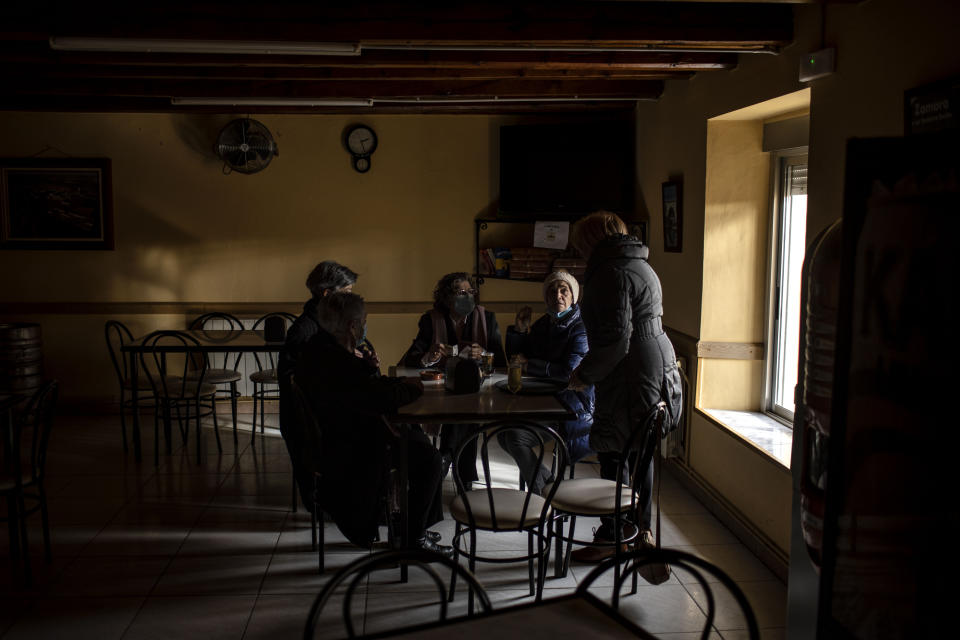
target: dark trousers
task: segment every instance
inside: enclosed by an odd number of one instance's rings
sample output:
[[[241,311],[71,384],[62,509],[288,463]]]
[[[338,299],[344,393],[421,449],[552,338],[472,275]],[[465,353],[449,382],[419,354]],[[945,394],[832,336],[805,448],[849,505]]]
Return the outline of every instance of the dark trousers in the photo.
[[[540,446],[540,440],[531,432],[517,431],[506,431],[498,433],[498,441],[501,446],[517,463],[521,476],[526,484],[537,494],[542,494],[545,484],[553,482],[554,478],[550,470],[541,462],[538,467],[538,454],[534,448]],[[548,454],[544,454],[544,460],[549,459]]]
[[[451,461],[460,480],[468,491],[471,483],[478,480],[476,466],[477,446],[475,437],[481,426],[473,424],[460,424],[458,425],[443,425],[440,434],[440,441],[439,448],[441,453],[448,456]],[[457,452],[467,439],[471,439],[466,445],[459,459],[453,459]]]
[[[410,431],[407,438],[408,500],[408,519],[407,540],[414,542],[421,538],[428,527],[443,519],[441,497],[442,469],[441,455],[424,434],[418,431]]]
[[[651,529],[652,501],[652,495],[654,475],[653,461],[652,456],[643,468],[637,468],[636,484],[634,488],[638,495],[638,516],[641,529]],[[616,480],[621,454],[617,453],[598,453],[601,479]],[[596,534],[607,539],[614,539],[614,518],[602,518],[601,527]],[[622,478],[625,485],[630,481],[628,476],[633,464],[636,455],[634,451],[626,465],[622,466]]]

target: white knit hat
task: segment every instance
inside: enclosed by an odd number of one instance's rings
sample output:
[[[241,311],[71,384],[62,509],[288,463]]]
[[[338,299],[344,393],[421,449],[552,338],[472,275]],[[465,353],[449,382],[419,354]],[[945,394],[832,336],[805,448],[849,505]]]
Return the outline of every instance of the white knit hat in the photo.
[[[548,289],[551,283],[558,281],[562,281],[566,283],[572,292],[573,298],[573,303],[577,303],[579,299],[579,284],[574,276],[568,272],[563,270],[558,270],[549,274],[546,278],[543,284],[543,296],[546,301]]]

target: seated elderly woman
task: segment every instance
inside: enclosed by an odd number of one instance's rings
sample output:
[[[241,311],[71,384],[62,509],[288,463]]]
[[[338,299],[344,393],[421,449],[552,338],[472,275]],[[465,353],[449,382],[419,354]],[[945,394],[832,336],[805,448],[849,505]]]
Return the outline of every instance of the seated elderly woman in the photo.
[[[418,334],[400,362],[402,366],[415,368],[437,365],[442,366],[456,346],[461,357],[472,357],[479,360],[483,351],[493,352],[494,367],[506,367],[506,361],[501,336],[494,313],[476,304],[477,292],[468,274],[461,272],[445,274],[438,282],[434,291],[434,304],[432,309],[422,315],[418,324]],[[454,429],[444,428],[440,435],[440,449],[448,460],[465,438],[473,432],[468,426],[462,425]],[[457,472],[466,487],[477,478],[475,466],[465,465]],[[468,444],[464,452],[464,460],[474,460],[476,444]]]
[[[572,275],[564,271],[555,271],[547,276],[542,286],[547,312],[530,327],[531,308],[525,306],[518,312],[516,324],[507,328],[506,351],[522,363],[525,375],[553,379],[565,385],[588,351],[586,330],[580,316],[580,309],[576,302],[579,296],[579,284]],[[577,418],[563,424],[561,430],[573,463],[592,452],[588,443],[594,405],[593,386],[580,390],[565,389],[557,394],[577,414]],[[501,433],[500,444],[516,460],[524,480],[539,494],[545,484],[554,481],[550,471],[542,465],[536,470],[537,457],[532,448],[534,437],[518,432]]]
[[[372,364],[355,356],[355,349],[365,333],[366,316],[363,298],[352,293],[338,292],[325,297],[317,307],[317,318],[320,329],[306,345],[295,366],[294,379],[310,400],[322,432],[305,441],[322,442],[320,451],[306,451],[306,465],[322,474],[317,501],[351,543],[370,548],[376,537],[382,497],[386,494],[390,463],[389,443],[394,437],[382,416],[418,398],[424,391],[419,378],[392,378],[380,375]],[[440,501],[441,457],[423,434],[411,433],[408,437],[407,467],[409,472],[407,541],[412,545],[452,556],[452,547],[437,545],[435,534],[428,536],[427,527],[443,518]]]

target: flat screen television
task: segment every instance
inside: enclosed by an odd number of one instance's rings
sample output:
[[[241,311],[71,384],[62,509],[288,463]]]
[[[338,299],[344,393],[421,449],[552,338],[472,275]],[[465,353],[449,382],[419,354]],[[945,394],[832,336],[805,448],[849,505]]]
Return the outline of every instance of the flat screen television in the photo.
[[[624,122],[598,122],[592,123],[502,126],[500,130],[500,213],[505,216],[520,218],[561,219],[578,217],[600,209],[608,210],[621,214],[632,213],[634,201],[634,134],[632,124]]]

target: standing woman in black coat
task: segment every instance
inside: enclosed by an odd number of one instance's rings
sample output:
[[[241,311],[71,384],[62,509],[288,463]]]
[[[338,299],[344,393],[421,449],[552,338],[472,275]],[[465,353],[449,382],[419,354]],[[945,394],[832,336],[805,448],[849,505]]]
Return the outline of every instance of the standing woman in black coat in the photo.
[[[572,243],[587,261],[580,314],[586,327],[590,350],[571,377],[570,387],[576,389],[595,384],[595,412],[590,434],[590,447],[599,454],[601,478],[615,480],[617,471],[616,459],[639,421],[661,400],[667,402],[668,422],[675,424],[680,418],[682,389],[673,346],[662,329],[662,293],[659,278],[647,262],[649,248],[627,233],[626,224],[612,212],[597,212],[586,217],[575,226]],[[653,478],[652,459],[647,468],[637,470],[641,534],[640,541],[651,542],[650,527]],[[594,562],[613,555],[615,535],[612,519],[604,519],[595,533],[595,543],[611,545],[604,547],[585,547],[576,551],[573,557],[582,562]]]

